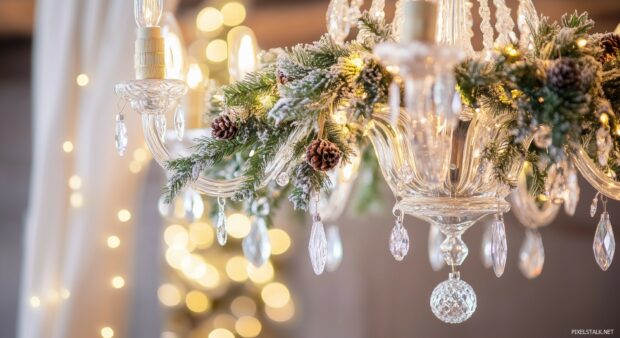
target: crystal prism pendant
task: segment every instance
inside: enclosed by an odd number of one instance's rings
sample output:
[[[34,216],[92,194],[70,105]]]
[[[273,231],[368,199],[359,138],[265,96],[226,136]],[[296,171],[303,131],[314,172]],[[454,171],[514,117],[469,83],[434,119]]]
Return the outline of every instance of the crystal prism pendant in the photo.
[[[527,229],[525,238],[519,253],[519,267],[524,276],[530,279],[538,277],[541,273],[543,268],[545,256],[542,238],[538,230]]]
[[[400,220],[397,221],[391,232],[389,245],[390,251],[395,259],[398,261],[402,261],[407,254],[409,249],[409,236],[407,231]]]
[[[492,224],[488,223],[485,225],[485,229],[483,233],[481,245],[481,257],[484,268],[490,268],[493,266],[493,262],[491,249],[492,241]]]
[[[224,246],[226,244],[227,240],[227,220],[226,216],[224,212],[220,211],[218,213],[216,227],[216,235],[218,243],[220,246]]]
[[[271,246],[268,235],[266,223],[263,218],[256,218],[252,225],[250,233],[242,240],[242,247],[245,258],[256,267],[260,267],[268,261],[271,253]]]
[[[310,259],[314,273],[317,275],[321,275],[326,267],[328,251],[327,246],[327,240],[326,235],[323,224],[320,220],[316,220],[312,226],[310,238],[308,247]]]
[[[120,113],[116,115],[115,138],[115,142],[116,148],[120,156],[123,156],[126,150],[128,142],[127,133],[127,128],[124,119],[124,115]]]
[[[174,119],[174,124],[176,136],[179,141],[182,141],[184,136],[185,128],[185,113],[183,109],[179,106],[178,106],[175,112]]]
[[[497,215],[495,220],[492,225],[492,233],[491,250],[493,265],[493,269],[497,277],[501,277],[504,272],[506,262],[507,254],[507,243],[504,223],[502,217],[497,217]]]
[[[596,215],[598,203],[598,195],[594,197],[590,206],[590,216],[593,217]]]
[[[326,236],[327,240],[327,256],[326,267],[327,271],[332,272],[338,268],[342,261],[343,257],[343,247],[339,230],[338,226],[332,225],[327,228]]]
[[[166,119],[164,115],[157,115],[155,118],[155,124],[157,133],[162,143],[166,142],[165,141],[166,135],[167,124]]]
[[[610,221],[608,212],[604,211],[601,215],[601,217],[597,227],[594,239],[593,248],[595,258],[600,268],[604,271],[608,269],[612,262],[615,251],[615,240],[611,223]]]
[[[331,0],[327,10],[326,20],[327,24],[327,30],[329,34],[337,43],[341,43],[345,40],[349,33],[351,25],[348,15],[349,9],[349,0]]]
[[[444,236],[437,225],[432,224],[429,231],[428,246],[428,250],[429,260],[431,267],[433,271],[437,271],[441,270],[444,265],[444,259],[440,248],[442,243],[444,240]]]
[[[454,273],[450,273],[450,278],[436,286],[431,295],[430,301],[430,305],[433,313],[437,318],[446,323],[456,324],[464,322],[472,316],[476,309],[477,305],[477,297],[472,287],[466,282],[460,279],[459,272]]]

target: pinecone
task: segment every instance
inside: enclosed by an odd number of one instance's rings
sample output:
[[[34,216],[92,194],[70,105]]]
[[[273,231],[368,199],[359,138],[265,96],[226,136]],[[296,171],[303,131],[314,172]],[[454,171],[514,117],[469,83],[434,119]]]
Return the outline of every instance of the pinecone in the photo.
[[[278,84],[283,85],[287,84],[289,81],[288,77],[287,77],[283,71],[278,69],[276,72],[276,79]]]
[[[339,162],[341,154],[339,148],[335,144],[323,139],[319,139],[312,142],[307,149],[306,156],[306,160],[316,171],[326,171],[335,167]]]
[[[547,70],[547,78],[550,85],[560,91],[573,91],[581,88],[582,83],[581,80],[581,76],[578,64],[572,59],[565,58],[557,61],[551,68]]]
[[[214,119],[212,123],[212,137],[216,139],[223,140],[229,140],[235,137],[236,133],[237,133],[238,129],[235,122],[227,115],[222,115]]]
[[[603,52],[600,57],[600,61],[604,63],[605,62],[613,60],[620,51],[620,35],[613,33],[608,33],[601,36],[599,40],[599,43],[603,50]]]

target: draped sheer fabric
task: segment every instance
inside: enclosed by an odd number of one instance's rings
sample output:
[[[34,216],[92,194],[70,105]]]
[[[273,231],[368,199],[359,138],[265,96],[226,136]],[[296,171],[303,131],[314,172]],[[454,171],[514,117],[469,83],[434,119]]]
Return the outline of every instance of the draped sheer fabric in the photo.
[[[142,183],[144,170],[137,174],[130,172],[129,167],[134,150],[143,144],[139,123],[129,108],[125,108],[130,138],[127,156],[120,158],[114,147],[114,115],[120,108],[113,91],[114,83],[133,78],[133,54],[134,28],[132,2],[128,0],[41,0],[37,2],[35,28],[33,67],[33,127],[34,143],[29,208],[26,223],[18,331],[18,338],[39,338],[100,337],[102,328],[111,327],[115,337],[127,337],[132,284],[131,268],[134,242],[136,193]],[[75,192],[82,195],[82,207],[71,207],[70,200],[73,191],[67,184],[72,175],[80,176],[82,184]],[[120,222],[117,214],[120,209],[126,209],[135,215],[129,222]],[[118,236],[121,245],[114,249],[108,248],[106,240],[109,236]],[[76,84],[76,76],[81,72],[89,77],[88,85],[81,87]],[[114,276],[124,277],[125,285],[118,289],[111,286]],[[62,144],[67,140],[73,143],[73,152],[63,152]]]

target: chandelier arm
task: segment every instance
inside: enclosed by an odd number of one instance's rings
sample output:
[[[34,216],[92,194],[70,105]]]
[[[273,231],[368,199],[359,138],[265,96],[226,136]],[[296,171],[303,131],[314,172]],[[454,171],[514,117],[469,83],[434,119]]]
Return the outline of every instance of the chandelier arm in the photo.
[[[240,191],[249,178],[246,175],[230,179],[215,179],[209,178],[201,173],[192,185],[194,189],[203,194],[210,196],[227,198],[232,197],[235,193]],[[277,176],[293,159],[293,145],[300,141],[304,134],[303,128],[299,128],[293,132],[274,158],[267,166],[265,170],[265,177],[261,182],[259,187],[263,187]],[[144,137],[147,145],[155,160],[162,168],[166,169],[166,162],[173,158],[158,134],[155,116],[144,114],[142,116]]]
[[[575,165],[584,178],[596,189],[602,194],[614,200],[620,200],[620,183],[605,174],[588,155],[580,145],[577,150],[571,150],[570,153]]]
[[[555,219],[560,209],[560,205],[547,201],[542,204],[542,207],[540,207],[533,196],[529,193],[527,186],[526,171],[525,166],[520,173],[517,182],[517,188],[511,193],[511,197],[513,213],[520,223],[526,227],[534,229],[548,225]]]

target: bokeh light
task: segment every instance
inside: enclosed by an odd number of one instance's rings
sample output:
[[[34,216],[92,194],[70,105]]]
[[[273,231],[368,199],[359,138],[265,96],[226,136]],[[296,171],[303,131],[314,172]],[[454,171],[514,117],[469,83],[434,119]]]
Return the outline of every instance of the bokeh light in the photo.
[[[211,32],[216,30],[220,28],[223,24],[224,18],[221,12],[215,8],[211,7],[204,7],[198,14],[196,18],[196,24],[198,29],[205,32]]]
[[[248,264],[247,260],[241,256],[235,256],[230,258],[226,264],[226,273],[230,279],[236,282],[245,282],[248,278],[247,268]]]
[[[266,285],[261,292],[261,296],[266,305],[275,308],[279,308],[285,306],[290,300],[290,293],[288,289],[284,284],[275,282]]]
[[[189,228],[189,239],[197,248],[202,249],[210,248],[214,241],[214,230],[209,224],[205,223],[192,223]]]
[[[100,334],[102,338],[110,338],[114,337],[114,331],[112,328],[108,327],[105,327],[100,330]]]
[[[245,237],[250,232],[251,228],[251,222],[249,218],[245,215],[240,213],[234,213],[229,215],[227,219],[227,232],[231,237],[239,239]]]
[[[112,278],[111,283],[114,288],[119,289],[124,287],[125,285],[125,281],[123,277],[119,276],[116,276]]]
[[[248,277],[256,284],[263,284],[268,282],[272,280],[274,276],[274,269],[272,263],[268,261],[260,267],[256,267],[252,264],[247,264]]]
[[[206,56],[209,61],[214,62],[221,62],[226,60],[228,52],[227,42],[222,39],[216,39],[208,43],[206,50]]]
[[[82,87],[88,85],[89,81],[89,78],[87,74],[82,73],[76,76],[76,83],[80,86]]]
[[[106,242],[108,247],[112,249],[117,248],[120,246],[121,242],[119,237],[114,235],[112,235],[108,237]]]
[[[284,253],[290,248],[291,242],[290,236],[285,231],[281,229],[273,228],[268,231],[268,235],[270,240],[272,252],[273,255],[279,255]]]
[[[208,338],[234,338],[234,334],[228,330],[223,328],[218,328],[214,330],[208,335]]]
[[[240,336],[246,338],[250,338],[257,337],[260,333],[262,329],[262,326],[259,320],[253,317],[249,316],[242,316],[236,321],[235,325],[235,329]]]
[[[121,209],[123,210],[119,210],[117,216],[120,222],[128,222],[131,218],[131,213],[126,209]]]
[[[76,175],[72,175],[69,179],[68,183],[69,187],[73,190],[77,190],[81,188],[82,186],[82,181],[80,177]]]
[[[234,315],[238,317],[245,316],[254,316],[256,313],[257,306],[254,300],[246,296],[240,296],[236,298],[231,302],[231,311]]]
[[[275,322],[284,322],[288,321],[293,317],[295,313],[295,309],[294,304],[291,299],[285,306],[279,308],[275,308],[268,306],[265,307],[265,312],[268,317]]]
[[[240,3],[236,2],[229,2],[224,5],[221,9],[221,13],[223,17],[223,24],[230,27],[236,26],[240,24],[245,20],[246,16],[246,10],[244,5]]]
[[[207,311],[210,307],[209,299],[204,292],[194,290],[187,293],[185,300],[187,308],[191,311],[197,313],[201,313]]]
[[[157,294],[158,294],[158,298],[163,305],[170,307],[176,306],[180,303],[181,299],[181,293],[179,289],[175,285],[171,284],[162,284],[159,288]]]

